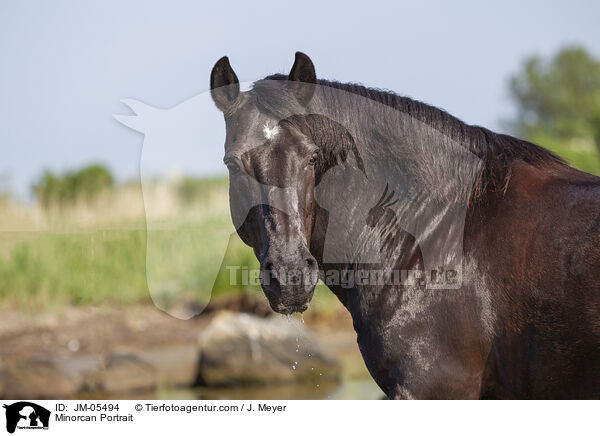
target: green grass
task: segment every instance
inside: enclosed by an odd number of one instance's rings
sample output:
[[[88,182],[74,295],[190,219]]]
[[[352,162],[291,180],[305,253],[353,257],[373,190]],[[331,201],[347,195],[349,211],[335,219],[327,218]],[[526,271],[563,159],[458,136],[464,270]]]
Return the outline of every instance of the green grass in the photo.
[[[43,233],[32,235],[15,245],[8,256],[0,257],[0,298],[24,302],[41,299],[68,301],[75,304],[84,304],[102,301],[132,302],[147,299],[149,295],[146,271],[152,276],[150,280],[167,282],[177,280],[181,283],[181,296],[191,297],[210,294],[213,284],[213,276],[206,272],[206,265],[214,254],[210,248],[201,244],[181,244],[178,238],[203,240],[204,229],[178,230],[171,232],[151,232],[153,237],[147,238],[149,233],[143,229],[133,230],[100,230],[83,233]],[[253,268],[258,265],[253,254],[236,236],[230,246],[225,263],[246,266]],[[216,295],[231,291],[240,292],[247,288],[229,285],[228,271],[224,270],[219,274],[213,291]],[[147,240],[153,251],[146,264]]]
[[[211,250],[201,246],[179,244],[171,234],[162,234],[151,239],[152,249],[158,252],[147,259],[147,231],[140,230],[101,230],[84,233],[61,234],[57,233],[47,233],[31,236],[15,245],[8,256],[0,257],[0,300],[15,302],[22,305],[53,304],[59,303],[82,304],[109,302],[127,303],[148,300],[150,296],[148,285],[156,285],[149,282],[148,277],[156,282],[169,282],[178,281],[180,285],[172,295],[162,296],[168,304],[174,304],[182,298],[198,298],[202,300],[228,292],[252,292],[257,290],[249,286],[230,286],[228,270],[223,269],[219,274],[215,283],[212,276],[207,274],[205,265],[212,254]],[[226,256],[225,264],[243,265],[252,268],[258,266],[254,254],[235,237]],[[202,234],[202,229],[196,229],[193,233]],[[184,232],[181,236],[190,237],[189,232]]]
[[[25,241],[16,244],[9,255],[0,259],[0,298],[4,301],[15,302],[20,305],[30,306],[67,303],[84,304],[108,300],[127,302],[138,301],[147,297],[145,274],[145,232],[141,230],[106,230],[87,233],[76,233],[66,234],[44,233],[29,236]]]
[[[231,239],[228,250],[222,264],[219,259],[210,259],[215,254],[207,245],[180,244],[172,234],[165,232],[148,239],[146,229],[132,230],[100,230],[87,233],[63,234],[56,233],[33,235],[15,245],[8,256],[0,256],[0,302],[32,310],[64,305],[109,304],[127,304],[150,301],[151,296],[159,307],[167,309],[182,301],[194,301],[205,304],[213,298],[229,294],[242,293],[260,295],[262,291],[258,285],[231,284],[227,265],[246,267],[250,270],[258,268],[258,262],[252,251],[235,235]],[[321,314],[329,314],[338,303],[334,295],[322,285],[318,285],[315,295],[314,309]],[[201,228],[177,232],[177,237],[200,241],[206,233]],[[214,273],[209,273],[207,265],[211,260],[213,265],[218,261],[216,279]],[[147,257],[147,241],[151,241],[155,255]]]

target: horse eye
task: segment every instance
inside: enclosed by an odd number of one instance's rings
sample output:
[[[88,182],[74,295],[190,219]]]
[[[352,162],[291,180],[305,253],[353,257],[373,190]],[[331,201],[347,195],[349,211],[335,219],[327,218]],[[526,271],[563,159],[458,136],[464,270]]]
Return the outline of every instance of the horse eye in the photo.
[[[236,161],[229,161],[225,163],[227,164],[226,165],[230,174],[235,174],[239,172],[240,170],[240,168]]]
[[[314,153],[313,153],[309,161],[310,166],[311,165],[315,165],[317,161],[319,156],[317,152],[316,152]]]

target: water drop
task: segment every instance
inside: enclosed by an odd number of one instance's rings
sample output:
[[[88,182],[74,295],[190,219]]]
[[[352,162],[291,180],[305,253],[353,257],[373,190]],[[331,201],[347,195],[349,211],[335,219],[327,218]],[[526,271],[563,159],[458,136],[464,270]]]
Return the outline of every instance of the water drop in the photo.
[[[290,321],[290,314],[287,314],[287,318],[289,324]]]
[[[296,366],[294,365],[292,367],[294,371],[296,368]]]
[[[304,323],[303,314],[302,312],[301,315],[301,322]]]
[[[315,385],[318,387],[319,387],[319,384]]]
[[[76,339],[71,339],[68,343],[67,345],[68,349],[72,352],[76,352],[79,350],[80,346],[80,342]]]
[[[320,376],[322,376],[322,373],[319,373]]]
[[[311,371],[314,370],[314,366],[313,368],[312,366]]]

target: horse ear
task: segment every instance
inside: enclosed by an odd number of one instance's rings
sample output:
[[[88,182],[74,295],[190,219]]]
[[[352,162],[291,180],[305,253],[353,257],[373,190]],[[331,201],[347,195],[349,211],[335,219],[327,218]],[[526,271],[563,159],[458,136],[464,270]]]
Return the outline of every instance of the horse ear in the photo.
[[[305,54],[301,52],[296,52],[295,56],[295,60],[289,75],[289,82],[299,82],[311,84],[309,85],[298,84],[292,87],[293,91],[297,99],[302,105],[306,106],[309,102],[314,94],[315,86],[317,82],[315,68],[310,58]]]
[[[239,81],[230,64],[227,56],[224,56],[216,62],[212,70],[210,80],[211,93],[213,100],[218,108],[222,111],[226,111],[237,98],[240,90]]]

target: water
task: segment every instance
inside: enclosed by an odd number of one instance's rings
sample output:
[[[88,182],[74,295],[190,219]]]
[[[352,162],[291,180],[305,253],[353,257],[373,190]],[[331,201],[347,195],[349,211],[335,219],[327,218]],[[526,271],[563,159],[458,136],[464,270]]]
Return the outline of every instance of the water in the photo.
[[[325,399],[340,400],[353,399],[374,400],[383,398],[383,393],[372,379],[356,379],[352,380],[344,380],[340,383],[321,383],[316,385],[308,383],[302,384],[289,384],[274,386],[255,386],[220,388],[168,389],[161,389],[157,391],[156,399],[165,400],[185,399],[190,400],[200,399],[209,400],[220,400],[224,399],[239,400],[282,400],[305,399]]]

